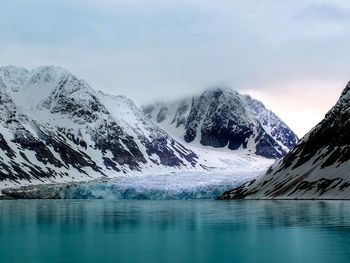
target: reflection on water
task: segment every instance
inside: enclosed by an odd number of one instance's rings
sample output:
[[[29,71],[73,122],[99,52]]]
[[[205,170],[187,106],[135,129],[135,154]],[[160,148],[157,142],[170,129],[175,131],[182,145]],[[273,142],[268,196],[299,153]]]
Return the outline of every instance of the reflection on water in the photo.
[[[350,202],[342,201],[218,201],[209,200],[177,201],[141,201],[137,200],[107,201],[98,200],[88,201],[67,200],[63,201],[47,200],[25,200],[21,201],[0,201],[0,262],[155,262],[350,262]]]

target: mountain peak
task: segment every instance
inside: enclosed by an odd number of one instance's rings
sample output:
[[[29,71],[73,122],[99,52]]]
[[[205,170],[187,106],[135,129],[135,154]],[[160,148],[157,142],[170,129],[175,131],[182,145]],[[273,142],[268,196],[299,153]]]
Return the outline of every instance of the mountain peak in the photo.
[[[45,85],[52,82],[52,86],[56,85],[61,80],[70,76],[73,77],[73,75],[67,70],[60,67],[54,66],[42,66],[34,68],[29,71],[25,68],[12,66],[5,66],[0,68],[0,77],[8,90],[14,92],[19,92],[19,91],[31,88],[37,85]]]
[[[217,148],[227,148],[233,150],[241,150],[266,157],[271,158],[278,158],[283,156],[287,152],[297,143],[298,139],[296,135],[274,114],[265,108],[263,104],[238,93],[238,92],[227,87],[220,86],[207,89],[199,95],[176,102],[151,104],[143,107],[144,114],[170,133],[175,135],[188,143],[199,143],[205,146],[211,146]]]
[[[0,80],[1,78],[5,88],[7,88],[10,90],[15,92],[20,90],[22,88],[28,77],[28,72],[29,71],[24,68],[12,66],[3,66],[5,67],[0,67]]]
[[[42,66],[32,69],[29,73],[29,75],[30,81],[34,83],[39,82],[49,82],[57,80],[67,76],[72,76],[72,74],[67,70],[60,67],[54,66]]]
[[[236,94],[237,96],[238,92],[237,91],[227,86],[223,85],[216,85],[218,86],[213,86],[208,88],[203,91],[203,94],[213,93],[214,94],[220,94],[227,93]]]
[[[14,72],[23,71],[28,72],[28,70],[22,67],[19,67],[11,65],[6,65],[8,66],[1,66],[0,68],[0,72]]]
[[[349,81],[346,86],[342,92],[341,97],[340,95],[340,100],[347,100],[347,102],[350,98],[350,81]]]

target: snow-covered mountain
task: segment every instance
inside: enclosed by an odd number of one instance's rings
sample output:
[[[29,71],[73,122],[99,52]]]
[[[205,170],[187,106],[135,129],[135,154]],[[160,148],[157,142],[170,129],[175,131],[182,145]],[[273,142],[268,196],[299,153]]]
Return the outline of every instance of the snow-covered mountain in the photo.
[[[269,158],[279,158],[283,156],[296,145],[298,138],[286,124],[260,102],[245,95],[241,95],[237,92],[228,88],[219,88],[209,89],[197,96],[169,103],[158,103],[144,106],[142,109],[145,115],[156,123],[170,134],[179,138],[188,143],[196,142],[206,146],[211,146],[217,148],[227,147],[231,150],[239,150]]]
[[[276,162],[269,170],[267,174],[250,183],[235,190],[229,191],[222,195],[221,199],[235,199],[239,198],[256,199],[350,199],[350,81],[342,93],[340,98],[334,107],[326,114],[325,118],[304,137],[293,150],[282,159]]]
[[[181,169],[192,169],[198,165],[198,158],[196,154],[175,140],[151,121],[144,117],[142,112],[136,107],[132,101],[122,96],[114,96],[95,91],[84,81],[79,79],[68,71],[58,67],[40,67],[29,71],[25,69],[9,66],[0,68],[0,186],[6,187],[18,184],[33,184],[45,182],[64,182],[81,181],[104,177],[114,177],[121,174],[130,174],[149,172],[160,169],[167,171],[175,171]]]

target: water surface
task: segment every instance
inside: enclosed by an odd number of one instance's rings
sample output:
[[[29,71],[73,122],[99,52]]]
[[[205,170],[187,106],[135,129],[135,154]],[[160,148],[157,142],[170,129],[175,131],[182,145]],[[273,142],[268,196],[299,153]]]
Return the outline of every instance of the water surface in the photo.
[[[129,200],[113,201],[99,200],[25,200],[21,201],[0,201],[0,262],[350,262],[350,202],[344,201],[230,201],[196,200],[155,201]]]

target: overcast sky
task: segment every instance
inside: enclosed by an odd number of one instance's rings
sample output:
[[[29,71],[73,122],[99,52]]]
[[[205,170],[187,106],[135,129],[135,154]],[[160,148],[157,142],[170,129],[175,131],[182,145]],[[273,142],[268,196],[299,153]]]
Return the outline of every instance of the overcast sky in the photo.
[[[178,97],[195,94],[208,87],[224,84],[259,99],[275,112],[300,136],[309,131],[324,115],[336,101],[350,77],[350,1],[342,0],[315,1],[311,0],[247,0],[241,1],[225,0],[20,0],[0,0],[0,64],[22,66],[29,69],[42,65],[56,65],[66,68],[79,77],[88,81],[93,88],[114,94],[122,94],[131,98],[139,105],[157,100],[171,100]]]

